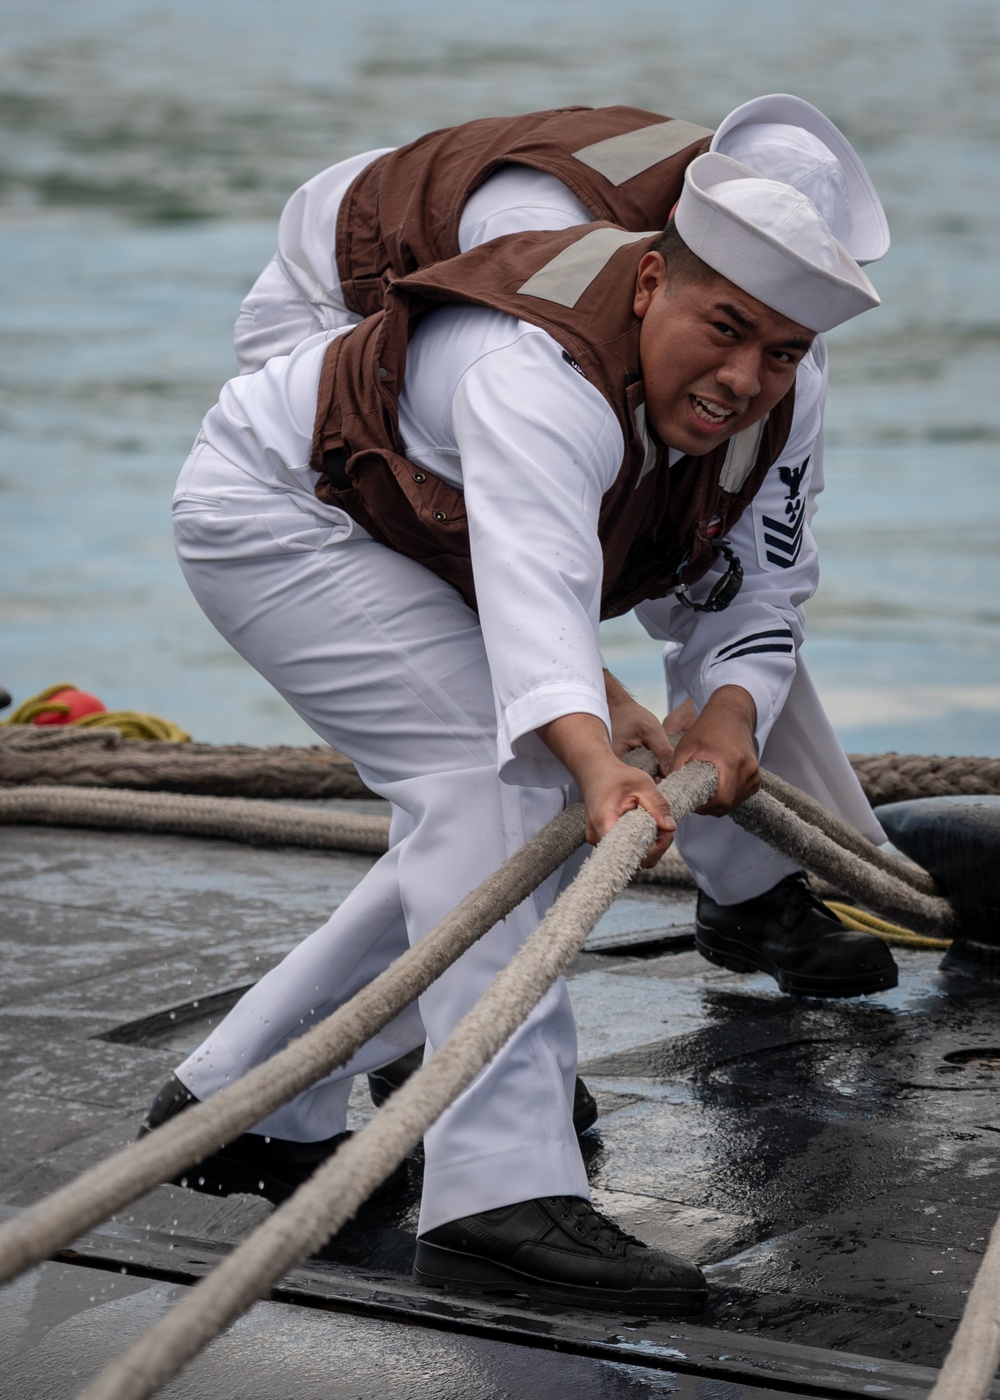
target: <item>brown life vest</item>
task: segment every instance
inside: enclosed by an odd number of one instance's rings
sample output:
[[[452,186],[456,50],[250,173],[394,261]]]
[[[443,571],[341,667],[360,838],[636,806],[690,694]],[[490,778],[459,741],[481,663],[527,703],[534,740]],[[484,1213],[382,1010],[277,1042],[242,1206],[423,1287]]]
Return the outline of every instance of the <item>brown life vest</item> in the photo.
[[[506,118],[485,118],[434,132],[375,160],[355,178],[342,201],[336,227],[337,266],[347,307],[364,316],[381,309],[388,281],[457,256],[459,219],[468,197],[500,166],[517,163],[551,174],[568,187],[597,220],[607,220],[634,231],[662,229],[681,191],[686,166],[707,147],[712,130],[629,106],[602,108],[575,107]]]
[[[565,357],[601,392],[618,418],[625,444],[621,469],[602,501],[598,525],[604,560],[601,617],[619,616],[643,600],[663,596],[701,577],[716,558],[717,544],[744,511],[787,441],[794,405],[794,386],[764,419],[700,457],[683,457],[668,470],[666,449],[646,428],[639,350],[640,321],[631,309],[638,264],[658,235],[633,234],[605,223],[559,231],[513,234],[392,284],[385,309],[331,342],[323,363],[311,457],[320,500],[343,508],[379,541],[418,561],[454,585],[474,607],[476,602],[463,492],[405,457],[398,421],[398,399],[404,380],[408,339],[418,318],[439,303],[466,303],[498,310],[541,327],[563,347]]]

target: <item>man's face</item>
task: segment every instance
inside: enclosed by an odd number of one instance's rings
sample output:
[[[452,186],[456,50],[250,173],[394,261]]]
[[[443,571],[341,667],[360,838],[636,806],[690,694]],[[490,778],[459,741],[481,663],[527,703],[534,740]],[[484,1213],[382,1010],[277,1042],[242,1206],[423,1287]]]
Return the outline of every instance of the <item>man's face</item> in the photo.
[[[640,261],[634,303],[635,314],[642,319],[640,350],[647,418],[663,444],[693,456],[703,455],[741,430],[760,420],[792,387],[797,367],[815,337],[813,332],[779,314],[720,275],[712,274],[707,281],[692,279],[670,282],[662,255],[651,251]]]

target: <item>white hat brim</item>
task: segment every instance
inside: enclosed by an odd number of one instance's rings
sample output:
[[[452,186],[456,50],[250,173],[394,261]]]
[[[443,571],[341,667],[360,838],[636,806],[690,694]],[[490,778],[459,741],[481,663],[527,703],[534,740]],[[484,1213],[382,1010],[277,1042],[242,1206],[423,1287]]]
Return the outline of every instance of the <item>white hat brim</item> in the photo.
[[[877,293],[866,274],[843,246],[829,235],[837,260],[837,270],[820,267],[713,196],[712,187],[732,180],[762,180],[756,171],[720,153],[705,153],[687,166],[684,188],[674,217],[677,229],[685,244],[707,265],[758,300],[807,329],[821,333],[881,303]],[[819,220],[819,214],[805,196],[798,196]]]
[[[790,94],[779,93],[757,97],[737,108],[726,117],[715,132],[709,150],[722,154],[726,137],[736,128],[745,124],[774,123],[800,127],[814,135],[830,150],[840,163],[851,203],[853,225],[850,238],[844,245],[852,258],[859,264],[873,263],[884,257],[890,246],[889,229],[881,202],[864,165],[852,146],[829,118],[805,100]]]

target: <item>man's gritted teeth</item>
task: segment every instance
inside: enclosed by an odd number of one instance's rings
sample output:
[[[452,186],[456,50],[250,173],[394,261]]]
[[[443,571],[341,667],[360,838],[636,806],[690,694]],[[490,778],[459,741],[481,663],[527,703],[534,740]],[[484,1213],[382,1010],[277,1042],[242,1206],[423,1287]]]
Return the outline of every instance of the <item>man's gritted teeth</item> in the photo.
[[[715,401],[692,394],[690,397],[696,417],[701,421],[712,426],[720,426],[737,415],[737,410],[723,405]]]

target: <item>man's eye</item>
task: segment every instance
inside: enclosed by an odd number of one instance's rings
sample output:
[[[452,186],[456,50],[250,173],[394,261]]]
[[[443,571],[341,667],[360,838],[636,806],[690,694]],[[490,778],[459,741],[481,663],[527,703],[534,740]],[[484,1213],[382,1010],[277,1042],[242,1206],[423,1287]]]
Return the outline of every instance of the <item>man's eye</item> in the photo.
[[[734,328],[727,323],[715,322],[713,324],[714,328],[729,337],[735,337],[736,333]]]

